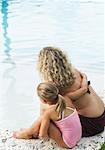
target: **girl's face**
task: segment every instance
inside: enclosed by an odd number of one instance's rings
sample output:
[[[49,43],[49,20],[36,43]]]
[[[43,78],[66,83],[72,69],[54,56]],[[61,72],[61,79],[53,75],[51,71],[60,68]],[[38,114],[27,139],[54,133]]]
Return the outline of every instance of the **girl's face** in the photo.
[[[45,104],[52,105],[50,104],[52,103],[47,100],[40,99],[41,102]]]
[[[43,103],[47,103],[47,101],[42,99],[41,99],[39,100]]]

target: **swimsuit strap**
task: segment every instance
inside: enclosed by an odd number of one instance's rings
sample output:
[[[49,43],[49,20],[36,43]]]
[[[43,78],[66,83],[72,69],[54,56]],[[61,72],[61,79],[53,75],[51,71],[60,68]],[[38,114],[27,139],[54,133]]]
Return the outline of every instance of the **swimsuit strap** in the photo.
[[[61,119],[64,119],[64,115],[65,111],[64,109],[61,114]],[[76,110],[70,107],[65,107],[70,110],[74,111]]]
[[[61,119],[64,119],[64,109],[61,114]]]
[[[70,107],[66,107],[67,109],[75,111],[75,109]]]

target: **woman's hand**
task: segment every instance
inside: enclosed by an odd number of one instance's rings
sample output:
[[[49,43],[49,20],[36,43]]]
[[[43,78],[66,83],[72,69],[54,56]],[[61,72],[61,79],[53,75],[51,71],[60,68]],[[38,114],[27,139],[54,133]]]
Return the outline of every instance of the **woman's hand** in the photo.
[[[90,85],[90,81],[87,80],[87,78],[86,74],[82,73],[81,74],[82,77],[81,88],[83,88],[87,91],[86,92],[90,94],[89,85]]]
[[[81,73],[82,80],[81,84],[81,88],[83,88],[83,87],[87,89],[88,91],[88,84],[87,77],[85,73]]]

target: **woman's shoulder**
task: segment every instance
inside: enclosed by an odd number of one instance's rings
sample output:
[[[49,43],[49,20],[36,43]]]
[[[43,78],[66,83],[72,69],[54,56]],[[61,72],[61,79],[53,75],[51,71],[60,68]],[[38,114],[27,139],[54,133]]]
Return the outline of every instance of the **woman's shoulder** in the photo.
[[[73,71],[75,77],[75,75],[79,75],[80,77],[81,73],[76,67],[72,66],[72,73]]]

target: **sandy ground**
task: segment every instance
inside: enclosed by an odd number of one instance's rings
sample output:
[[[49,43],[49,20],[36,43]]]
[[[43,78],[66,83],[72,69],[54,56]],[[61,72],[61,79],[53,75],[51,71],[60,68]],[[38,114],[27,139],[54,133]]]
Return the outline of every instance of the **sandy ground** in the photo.
[[[65,150],[62,148],[58,147],[56,143],[54,141],[50,140],[43,140],[39,139],[35,140],[36,139],[28,140],[22,140],[14,139],[12,136],[12,131],[5,130],[1,130],[0,133],[0,150]],[[87,138],[82,138],[81,140],[75,148],[72,149],[74,150],[99,150],[101,146],[102,143],[105,142],[105,129],[104,132],[95,136]]]

